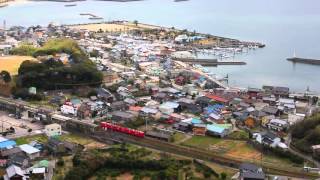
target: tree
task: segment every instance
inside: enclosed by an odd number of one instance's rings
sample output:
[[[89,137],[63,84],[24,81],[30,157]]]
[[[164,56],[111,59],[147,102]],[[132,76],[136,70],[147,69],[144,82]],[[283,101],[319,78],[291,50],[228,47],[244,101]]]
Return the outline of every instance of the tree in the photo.
[[[139,21],[135,20],[132,22],[136,25],[134,26],[138,26],[138,22]]]
[[[222,180],[226,180],[227,178],[227,174],[224,172],[223,171],[220,175],[220,179]]]
[[[2,79],[3,79],[5,83],[7,83],[11,82],[11,76],[9,72],[7,71],[1,71],[0,73],[0,77],[2,77]]]

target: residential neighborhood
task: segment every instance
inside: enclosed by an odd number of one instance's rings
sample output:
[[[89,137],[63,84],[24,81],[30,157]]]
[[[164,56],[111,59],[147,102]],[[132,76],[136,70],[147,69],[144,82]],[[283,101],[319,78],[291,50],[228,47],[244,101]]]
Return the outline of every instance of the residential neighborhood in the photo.
[[[45,143],[34,141],[23,144],[18,143],[14,140],[21,137],[15,137],[8,139],[1,137],[0,147],[1,151],[1,165],[5,170],[4,179],[26,179],[35,176],[50,180],[53,176],[52,172],[61,154],[73,154],[83,147],[79,144],[60,139],[70,130],[80,133],[84,132],[94,134],[97,129],[135,136],[142,138],[146,137],[157,140],[178,145],[197,139],[206,138],[210,140],[208,147],[203,148],[200,140],[188,146],[197,149],[215,152],[227,152],[228,143],[241,143],[244,147],[253,149],[256,154],[249,157],[246,161],[253,158],[258,162],[260,153],[261,158],[265,152],[281,151],[281,153],[289,154],[286,160],[290,161],[292,150],[290,146],[290,133],[289,129],[306,118],[318,112],[320,103],[319,96],[310,91],[299,93],[291,92],[289,88],[267,85],[260,87],[239,88],[229,86],[225,81],[210,75],[203,66],[180,61],[193,49],[197,47],[197,41],[208,38],[201,34],[194,34],[175,30],[163,29],[134,30],[126,32],[91,31],[73,26],[58,26],[51,24],[46,27],[34,26],[27,28],[13,27],[0,34],[2,39],[0,49],[3,56],[8,56],[22,47],[21,43],[25,43],[35,48],[46,47],[45,43],[58,44],[66,38],[75,42],[95,66],[97,72],[101,73],[102,77],[101,82],[91,84],[86,82],[74,83],[59,82],[46,89],[35,86],[27,87],[27,95],[1,93],[4,97],[1,101],[1,110],[7,110],[8,102],[19,101],[25,101],[23,113],[14,108],[12,116],[18,120],[24,118],[32,123],[43,124],[39,133],[48,138]],[[65,68],[77,65],[75,55],[69,52],[60,52],[52,55],[42,54],[33,57],[39,64],[56,63]],[[266,175],[261,168],[254,164],[240,164],[237,179],[266,179]],[[226,39],[217,52],[224,48],[239,51],[253,44]],[[218,147],[210,144],[214,141],[225,142],[227,147]],[[15,134],[15,127],[11,126],[4,135],[10,136]],[[319,153],[318,146],[312,146],[315,155]],[[71,74],[66,74],[67,79],[77,79]],[[30,127],[26,136],[30,135],[34,130]],[[303,163],[307,160],[299,156],[299,161]],[[11,87],[9,83],[2,82],[3,86]],[[174,141],[177,136],[183,136],[179,141]],[[88,76],[95,76],[87,72],[83,72]],[[21,76],[21,68],[17,76]],[[39,100],[31,99],[39,96]],[[46,165],[36,165],[40,163]],[[117,22],[121,24],[126,22]]]

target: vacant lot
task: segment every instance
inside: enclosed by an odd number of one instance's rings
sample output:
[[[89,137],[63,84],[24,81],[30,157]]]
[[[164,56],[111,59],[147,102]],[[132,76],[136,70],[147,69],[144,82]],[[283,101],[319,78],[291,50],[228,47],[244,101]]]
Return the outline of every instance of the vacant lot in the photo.
[[[32,57],[28,56],[5,56],[1,57],[0,55],[0,71],[4,70],[8,71],[11,75],[16,75],[18,72],[18,70],[22,62],[26,60],[36,60]]]

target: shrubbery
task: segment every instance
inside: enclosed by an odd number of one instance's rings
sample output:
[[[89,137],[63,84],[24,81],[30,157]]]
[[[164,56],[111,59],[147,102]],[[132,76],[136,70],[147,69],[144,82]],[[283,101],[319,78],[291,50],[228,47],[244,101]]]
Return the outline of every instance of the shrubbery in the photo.
[[[26,61],[22,63],[18,71],[17,84],[18,88],[23,88],[36,87],[39,89],[49,90],[56,89],[68,89],[72,88],[76,86],[78,87],[82,85],[90,85],[95,86],[101,84],[103,78],[102,73],[98,71],[95,64],[89,60],[85,54],[80,48],[77,43],[72,40],[64,39],[49,40],[43,47],[35,50],[29,50],[31,49],[24,46],[18,48],[13,50],[13,53],[20,54],[18,53],[25,54],[25,50],[29,53],[33,52],[32,54],[36,57],[41,55],[54,55],[57,53],[66,53],[70,55],[71,61],[67,67],[59,60],[51,58],[45,60],[41,63],[33,61]]]
[[[296,148],[306,153],[310,153],[312,152],[311,147],[312,145],[316,145],[320,144],[320,114],[317,114],[302,121],[294,125],[291,130],[292,134],[292,139],[293,139],[292,143],[295,147]]]

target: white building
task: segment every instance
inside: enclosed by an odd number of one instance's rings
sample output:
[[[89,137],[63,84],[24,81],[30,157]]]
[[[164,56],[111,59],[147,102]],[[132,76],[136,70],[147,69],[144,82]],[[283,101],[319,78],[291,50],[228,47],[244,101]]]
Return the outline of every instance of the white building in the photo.
[[[55,124],[46,125],[45,128],[45,134],[49,137],[54,136],[58,136],[62,134],[61,125],[54,123]]]
[[[76,116],[77,115],[77,111],[78,107],[73,106],[72,103],[68,104],[67,102],[66,104],[62,105],[60,109],[63,114],[68,114]]]
[[[33,147],[33,146],[26,144],[22,144],[24,145],[20,145],[19,148],[32,160],[38,157],[40,157],[40,150],[36,148]]]

